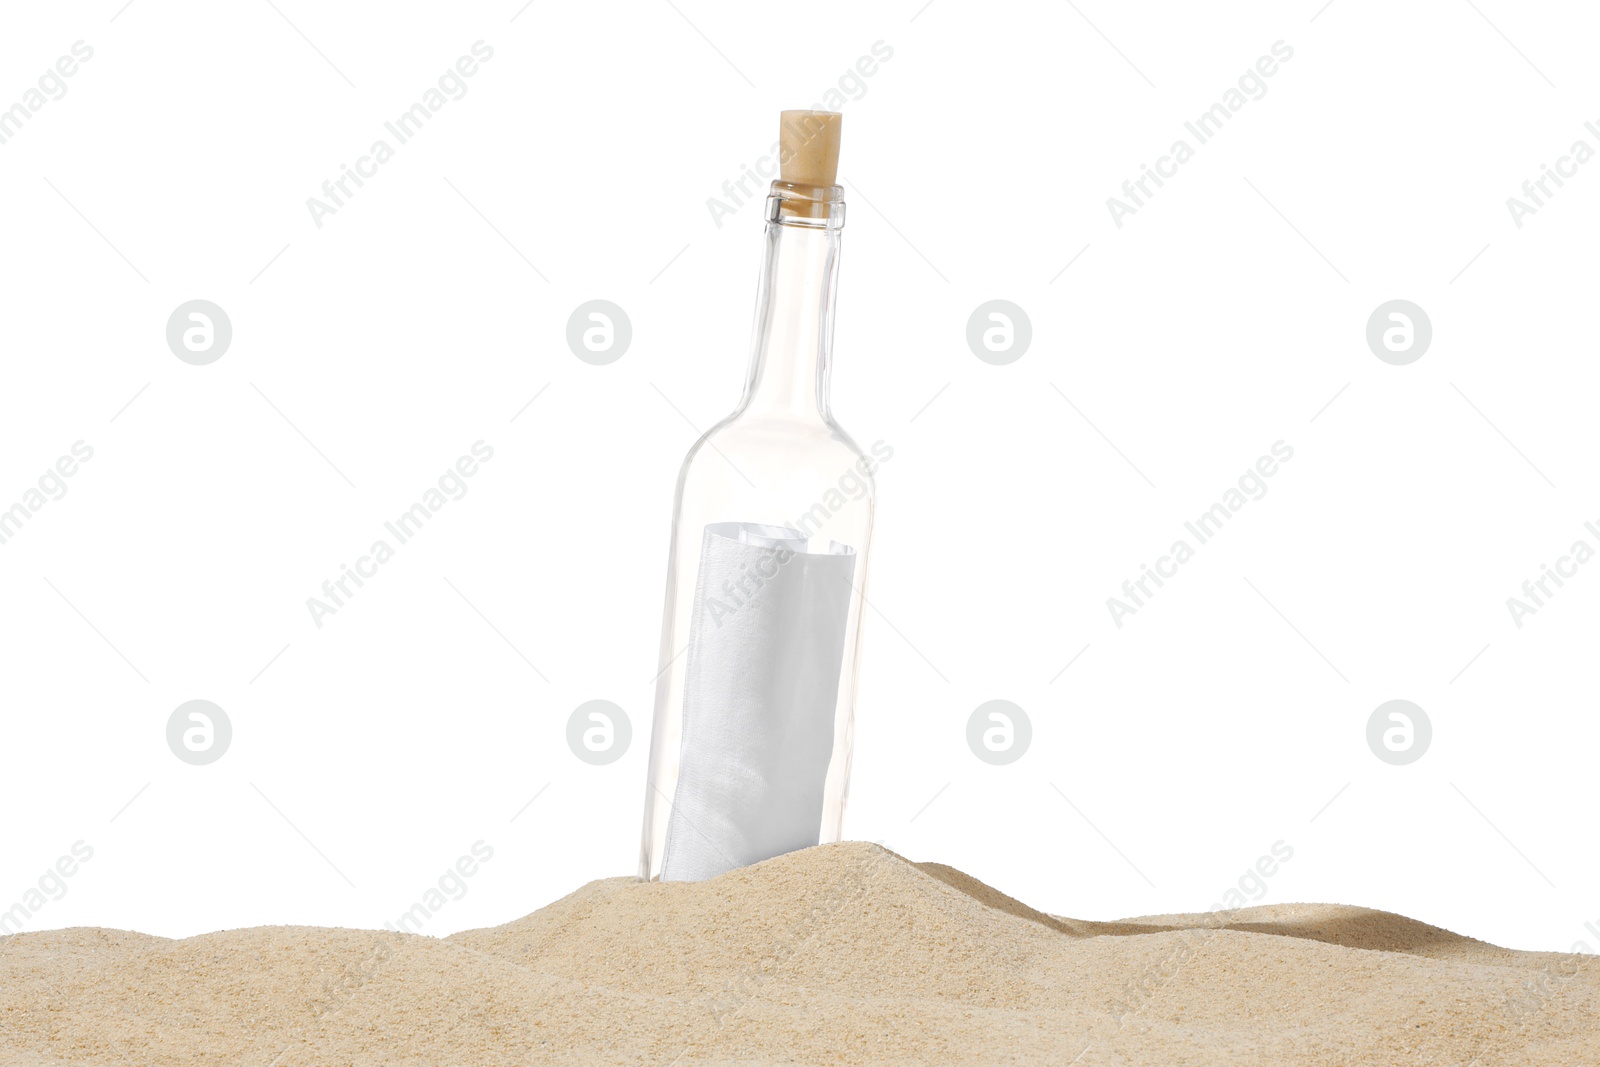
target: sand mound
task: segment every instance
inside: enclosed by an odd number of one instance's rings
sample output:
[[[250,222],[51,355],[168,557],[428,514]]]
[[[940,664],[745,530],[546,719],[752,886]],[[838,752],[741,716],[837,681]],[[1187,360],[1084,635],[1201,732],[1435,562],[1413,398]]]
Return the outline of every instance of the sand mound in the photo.
[[[417,1065],[579,1063],[725,1064],[729,1063],[1220,1064],[1600,1064],[1600,971],[1580,956],[1508,951],[1388,913],[1328,905],[1298,905],[1094,923],[1043,914],[947,866],[911,863],[876,846],[850,843],[806,850],[702,883],[648,884],[626,878],[594,882],[549,907],[507,925],[441,939],[382,932],[284,927],[230,931],[176,941],[113,931],[83,929],[18,935],[0,942],[0,1064]]]

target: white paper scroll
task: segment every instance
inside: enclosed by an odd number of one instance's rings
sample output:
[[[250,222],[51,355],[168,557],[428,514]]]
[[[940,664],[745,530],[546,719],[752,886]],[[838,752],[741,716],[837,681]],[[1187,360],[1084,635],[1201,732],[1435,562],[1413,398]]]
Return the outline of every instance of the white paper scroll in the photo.
[[[663,880],[697,880],[818,843],[826,774],[834,743],[835,716],[856,550],[833,541],[824,551],[809,551],[806,535],[798,530],[747,523],[717,523],[704,530],[687,655],[679,777],[668,824],[662,875]]]

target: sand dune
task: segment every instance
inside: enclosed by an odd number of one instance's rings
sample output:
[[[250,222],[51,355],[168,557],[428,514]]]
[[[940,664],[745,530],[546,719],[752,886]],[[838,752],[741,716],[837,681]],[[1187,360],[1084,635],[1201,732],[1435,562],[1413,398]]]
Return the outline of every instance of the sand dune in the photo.
[[[23,934],[0,941],[0,1065],[45,1064],[377,1065],[846,1063],[1355,1065],[1600,1064],[1600,972],[1585,957],[1509,951],[1389,913],[1331,905],[1285,905],[1218,914],[1153,916],[1102,924],[1043,914],[947,866],[911,863],[877,846],[849,843],[806,850],[702,883],[645,884],[629,877],[598,881],[517,922],[440,939],[384,932],[286,927],[240,930],[175,940],[91,928]]]

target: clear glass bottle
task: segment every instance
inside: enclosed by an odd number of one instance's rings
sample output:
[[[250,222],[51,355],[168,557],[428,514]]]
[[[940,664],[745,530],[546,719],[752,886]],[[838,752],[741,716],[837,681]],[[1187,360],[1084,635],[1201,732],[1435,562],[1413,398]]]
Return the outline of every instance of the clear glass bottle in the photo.
[[[830,355],[841,230],[844,222],[843,189],[774,180],[766,206],[765,260],[759,288],[749,376],[740,405],[694,444],[682,467],[676,492],[641,848],[642,878],[698,879],[800,847],[839,840],[850,772],[859,634],[874,506],[873,471],[889,450],[869,458],[833,420],[828,401]]]

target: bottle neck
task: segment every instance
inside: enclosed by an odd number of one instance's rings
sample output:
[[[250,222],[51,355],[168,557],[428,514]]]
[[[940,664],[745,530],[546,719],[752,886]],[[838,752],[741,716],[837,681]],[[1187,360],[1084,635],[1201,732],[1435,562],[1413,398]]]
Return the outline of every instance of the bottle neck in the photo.
[[[833,319],[844,206],[840,187],[807,187],[775,182],[767,203],[766,250],[758,297],[749,377],[739,413],[761,417],[828,419],[828,391]]]

